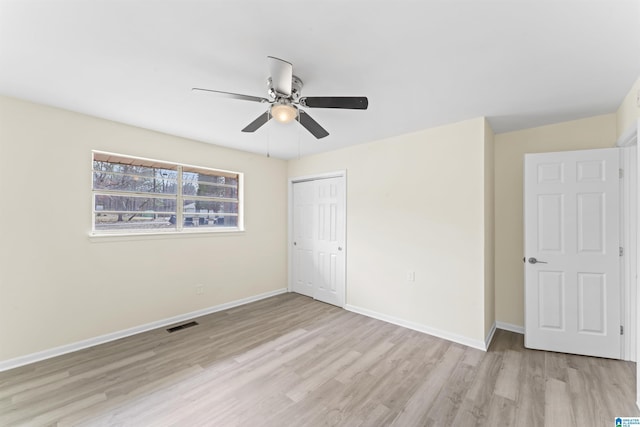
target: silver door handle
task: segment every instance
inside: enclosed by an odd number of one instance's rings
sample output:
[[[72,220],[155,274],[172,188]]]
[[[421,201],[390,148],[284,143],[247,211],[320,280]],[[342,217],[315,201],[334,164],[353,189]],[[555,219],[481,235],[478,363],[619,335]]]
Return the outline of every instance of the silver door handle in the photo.
[[[338,247],[338,251],[342,251],[342,247]]]
[[[535,257],[530,257],[528,260],[529,263],[531,264],[542,263],[546,264],[547,262],[537,260]]]

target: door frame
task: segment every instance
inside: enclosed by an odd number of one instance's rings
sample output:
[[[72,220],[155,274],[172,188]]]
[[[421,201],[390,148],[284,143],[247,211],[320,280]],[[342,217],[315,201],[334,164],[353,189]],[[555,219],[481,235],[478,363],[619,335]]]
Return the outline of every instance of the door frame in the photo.
[[[621,210],[621,246],[625,249],[621,262],[621,276],[623,280],[621,313],[623,314],[622,322],[625,329],[622,341],[621,355],[623,360],[632,361],[637,361],[638,357],[637,343],[640,339],[640,324],[637,315],[637,311],[640,300],[637,283],[637,269],[639,252],[637,235],[640,211],[638,207],[638,192],[640,188],[638,172],[638,164],[640,160],[640,152],[637,145],[637,131],[640,126],[640,121],[631,127],[619,137],[615,146],[621,148],[621,167],[623,171],[621,198],[622,203]],[[636,149],[635,157],[632,154],[634,145]]]
[[[293,185],[300,182],[313,181],[332,178],[341,178],[344,184],[343,199],[343,204],[345,213],[344,230],[344,254],[345,260],[343,284],[344,282],[344,293],[341,298],[344,303],[343,307],[348,304],[346,298],[347,280],[347,253],[348,249],[347,236],[347,170],[339,170],[331,172],[289,178],[287,187],[288,197],[288,232],[287,241],[288,263],[288,283],[287,288],[289,293],[293,291],[293,199]]]

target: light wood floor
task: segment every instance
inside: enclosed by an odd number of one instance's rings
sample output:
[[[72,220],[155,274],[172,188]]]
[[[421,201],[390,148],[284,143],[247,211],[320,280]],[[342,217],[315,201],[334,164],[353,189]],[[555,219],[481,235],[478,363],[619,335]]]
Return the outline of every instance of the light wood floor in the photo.
[[[635,404],[635,367],[633,363],[523,349],[523,336],[498,330],[491,348],[487,353],[362,316],[294,294],[286,294],[197,319],[199,326],[169,334],[163,328],[0,374],[0,426],[46,426],[55,425],[112,426],[315,426],[332,425],[355,426],[613,426],[614,416],[640,416]]]

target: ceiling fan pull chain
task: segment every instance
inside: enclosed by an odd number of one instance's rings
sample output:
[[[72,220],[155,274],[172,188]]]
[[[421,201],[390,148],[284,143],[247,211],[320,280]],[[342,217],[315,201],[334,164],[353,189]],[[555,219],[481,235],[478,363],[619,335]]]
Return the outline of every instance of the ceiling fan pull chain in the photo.
[[[301,156],[301,131],[299,126],[297,130],[298,138],[298,160],[300,160]]]
[[[270,127],[268,127],[267,132],[267,158],[270,158],[270,146],[271,132]],[[270,111],[268,114],[270,115]]]

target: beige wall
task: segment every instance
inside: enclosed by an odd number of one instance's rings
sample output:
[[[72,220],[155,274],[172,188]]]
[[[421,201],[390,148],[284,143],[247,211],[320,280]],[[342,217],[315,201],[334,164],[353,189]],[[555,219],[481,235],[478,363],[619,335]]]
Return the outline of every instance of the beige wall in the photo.
[[[490,166],[491,160],[484,161],[485,154],[491,151],[491,143],[485,144],[485,120],[480,118],[290,161],[289,177],[296,177],[339,170],[347,170],[347,304],[481,342],[485,340],[485,292],[491,293],[484,285],[486,251],[490,251],[484,240],[493,238],[485,234],[485,216],[491,208],[485,208],[485,187],[493,185],[485,181],[485,168]],[[407,271],[415,271],[415,282],[407,282]]]
[[[640,114],[634,100],[640,85],[639,78],[616,113],[494,136],[488,123],[480,118],[287,162],[192,141],[0,96],[0,194],[4,195],[0,215],[0,322],[19,326],[0,329],[0,362],[24,355],[273,290],[286,287],[286,178],[347,169],[348,213],[347,304],[479,341],[484,339],[495,320],[523,326],[523,282],[522,165],[524,153],[612,147],[616,139]],[[90,239],[90,151],[94,149],[245,172],[246,233],[237,234],[121,239]],[[24,189],[39,188],[38,198],[54,208],[45,214],[28,208],[32,198]],[[194,285],[205,284],[205,294],[195,296]],[[416,271],[416,283],[406,282],[406,272]]]
[[[608,114],[590,118],[519,131],[495,135],[495,258],[496,270],[495,283],[496,317],[497,321],[519,326],[524,326],[524,310],[523,223],[523,162],[525,153],[547,152],[614,147],[617,137],[617,114]]]
[[[638,78],[624,99],[617,111],[617,136],[619,137],[633,125],[636,125],[640,116],[640,106],[638,103],[638,98],[640,95],[640,78]]]
[[[484,252],[485,269],[484,284],[485,291],[484,295],[485,307],[485,336],[489,333],[496,320],[495,313],[495,240],[494,236],[495,230],[495,215],[494,211],[495,201],[495,175],[494,171],[495,167],[494,163],[495,149],[494,135],[489,123],[484,119],[484,177],[485,195],[484,207],[485,211],[484,216],[485,223],[484,228],[485,237],[484,241],[485,245]]]
[[[287,165],[283,161],[218,147],[12,99],[0,97],[0,192],[2,199],[0,218],[0,362],[21,356],[270,291],[287,287],[286,238],[287,205],[286,190]],[[238,171],[245,174],[246,233],[152,238],[88,238],[91,225],[91,153],[93,149]],[[204,284],[204,295],[195,295],[195,284]]]

